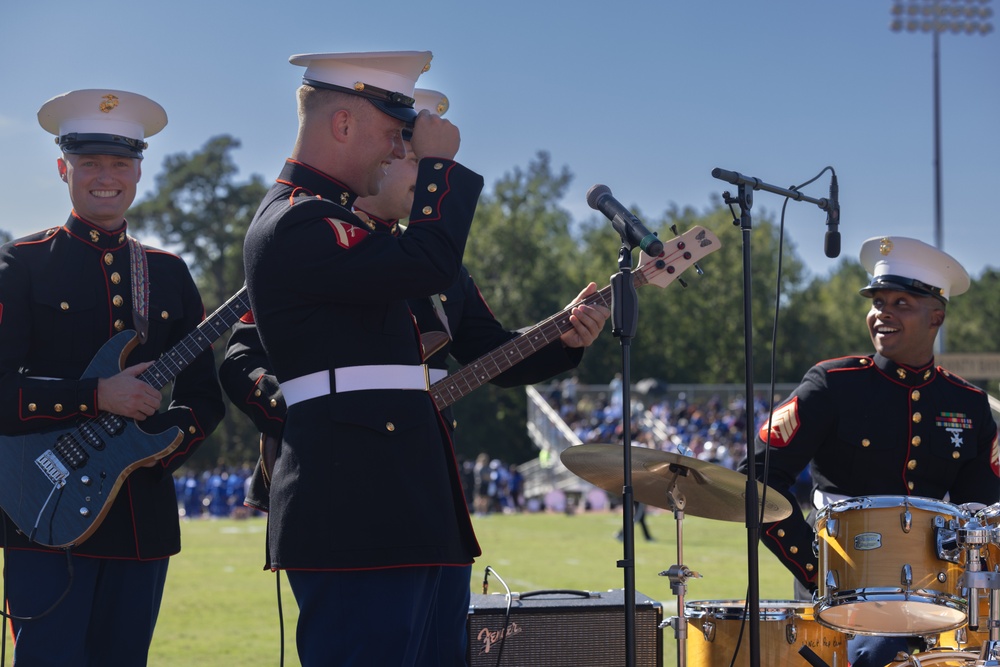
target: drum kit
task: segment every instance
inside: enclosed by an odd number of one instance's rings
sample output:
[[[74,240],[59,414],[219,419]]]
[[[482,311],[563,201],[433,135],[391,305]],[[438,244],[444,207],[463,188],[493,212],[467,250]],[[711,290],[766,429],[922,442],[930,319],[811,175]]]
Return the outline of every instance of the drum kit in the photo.
[[[922,637],[927,649],[912,655],[901,653],[887,667],[955,667],[1000,665],[1000,504],[974,510],[944,501],[910,496],[870,496],[844,499],[827,506],[818,512],[813,546],[818,558],[818,589],[812,601],[761,600],[759,606],[760,664],[772,667],[847,667],[847,643],[855,635]],[[677,525],[677,563],[661,574],[669,577],[680,615],[663,621],[660,627],[672,626],[677,644],[678,667],[724,667],[750,665],[746,623],[749,617],[746,600],[712,600],[685,602],[686,579],[700,576],[683,565],[683,514],[727,521],[744,521],[747,476],[722,466],[680,454],[632,446],[630,468],[634,501],[672,511]],[[571,447],[562,453],[561,460],[575,474],[608,492],[621,493],[624,481],[622,445],[588,444]],[[781,494],[758,483],[762,522],[776,522],[789,516],[793,508]]]

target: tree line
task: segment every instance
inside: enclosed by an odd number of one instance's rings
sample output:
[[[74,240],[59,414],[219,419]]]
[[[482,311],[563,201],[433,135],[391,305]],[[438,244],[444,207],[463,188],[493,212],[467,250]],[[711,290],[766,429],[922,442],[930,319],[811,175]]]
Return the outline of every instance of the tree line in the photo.
[[[494,313],[509,328],[525,328],[559,311],[591,280],[603,288],[618,271],[619,237],[604,218],[576,219],[560,205],[574,176],[567,167],[555,168],[546,152],[540,151],[523,167],[515,167],[481,195],[464,261]],[[719,199],[703,210],[672,207],[656,218],[635,211],[663,240],[699,225],[717,234],[722,247],[698,261],[704,276],[690,268],[665,288],[644,285],[636,290],[639,326],[629,344],[631,380],[654,378],[668,384],[745,383],[742,233],[732,211]],[[850,252],[825,276],[811,276],[771,214],[758,213],[751,231],[751,293],[753,378],[756,386],[774,382],[797,382],[811,365],[824,358],[872,352],[864,319],[869,304],[857,292],[867,281],[867,272]],[[257,174],[240,183],[234,154],[241,142],[224,134],[209,140],[198,152],[167,156],[152,191],[128,211],[131,233],[154,238],[163,246],[187,259],[210,313],[243,286],[242,242],[249,224],[269,185]],[[535,457],[525,429],[525,392],[487,386],[462,399],[454,408],[459,425],[456,440],[460,456],[472,459],[481,451],[514,463]],[[973,279],[971,290],[947,308],[948,352],[1000,352],[1000,270],[992,267]],[[257,458],[258,436],[242,413],[231,407],[222,425],[200,449],[191,465],[237,464]],[[603,334],[587,352],[576,374],[581,384],[605,384],[622,368],[622,340],[612,334],[610,321]],[[228,334],[214,348],[220,363]]]

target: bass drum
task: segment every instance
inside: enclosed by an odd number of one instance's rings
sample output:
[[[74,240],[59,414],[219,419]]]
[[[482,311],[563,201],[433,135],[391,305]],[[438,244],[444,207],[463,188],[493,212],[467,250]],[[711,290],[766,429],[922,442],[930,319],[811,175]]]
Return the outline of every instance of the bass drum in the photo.
[[[847,667],[847,634],[820,625],[814,618],[812,603],[803,601],[761,600],[759,618],[760,652],[768,667],[800,667],[807,664],[799,652],[804,645],[810,649],[831,667]],[[723,600],[719,601],[696,601],[685,603],[684,613],[689,625],[686,644],[687,654],[687,667],[744,667],[749,666],[749,635],[743,620],[749,620],[745,608],[746,600]],[[739,653],[734,664],[732,655],[738,646]]]

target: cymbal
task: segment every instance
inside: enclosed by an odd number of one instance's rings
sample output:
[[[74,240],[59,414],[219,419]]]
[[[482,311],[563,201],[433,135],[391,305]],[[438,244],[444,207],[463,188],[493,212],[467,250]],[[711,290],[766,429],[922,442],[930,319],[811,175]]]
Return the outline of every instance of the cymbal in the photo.
[[[726,521],[744,521],[746,517],[745,502],[747,476],[741,473],[716,464],[674,453],[643,447],[631,446],[631,464],[633,500],[667,510],[675,510],[670,494],[675,487],[683,498],[684,506],[680,508],[687,514]],[[622,446],[613,444],[583,444],[570,447],[563,451],[560,458],[566,467],[580,477],[607,491],[621,494],[624,486],[624,454]],[[773,489],[767,488],[764,522],[775,522],[790,516],[792,508],[787,499]],[[758,481],[758,503],[764,495],[764,486]]]

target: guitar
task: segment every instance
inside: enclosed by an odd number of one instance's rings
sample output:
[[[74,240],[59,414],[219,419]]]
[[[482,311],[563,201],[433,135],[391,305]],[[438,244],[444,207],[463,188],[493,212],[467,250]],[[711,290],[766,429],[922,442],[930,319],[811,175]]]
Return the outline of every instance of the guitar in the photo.
[[[444,409],[547,345],[572,328],[569,316],[574,304],[540,322],[509,341],[430,386],[431,398],[439,410]],[[698,260],[719,249],[721,245],[716,235],[702,227],[696,226],[679,236],[664,242],[664,252],[655,258],[641,251],[639,265],[632,273],[633,285],[637,287],[650,284],[665,288]],[[265,482],[269,485],[279,443],[275,437],[262,435],[260,441],[261,464]],[[425,360],[443,347],[449,340],[446,334],[439,332],[430,332],[420,337]],[[582,300],[584,304],[611,307],[613,286],[609,285]]]
[[[530,328],[501,346],[469,363],[430,386],[430,394],[438,409],[444,409],[555,340],[572,328],[569,318],[573,305],[568,307]],[[664,288],[676,279],[685,270],[703,257],[719,249],[721,245],[718,239],[711,231],[696,225],[682,235],[664,242],[664,252],[654,258],[641,251],[639,265],[632,273],[634,287],[651,284]],[[584,304],[612,307],[612,286],[608,285],[582,300]]]
[[[73,426],[31,434],[0,437],[0,506],[29,539],[44,546],[63,548],[80,544],[96,531],[128,475],[136,469],[165,457],[178,447],[184,437],[181,429],[174,427],[157,434],[147,434],[131,419],[101,411],[96,417],[82,420]],[[248,292],[245,286],[191,332],[137,377],[156,389],[162,389],[250,309]],[[121,371],[125,360],[138,343],[136,331],[126,330],[115,335],[102,346],[84,372],[82,378],[109,377]]]

